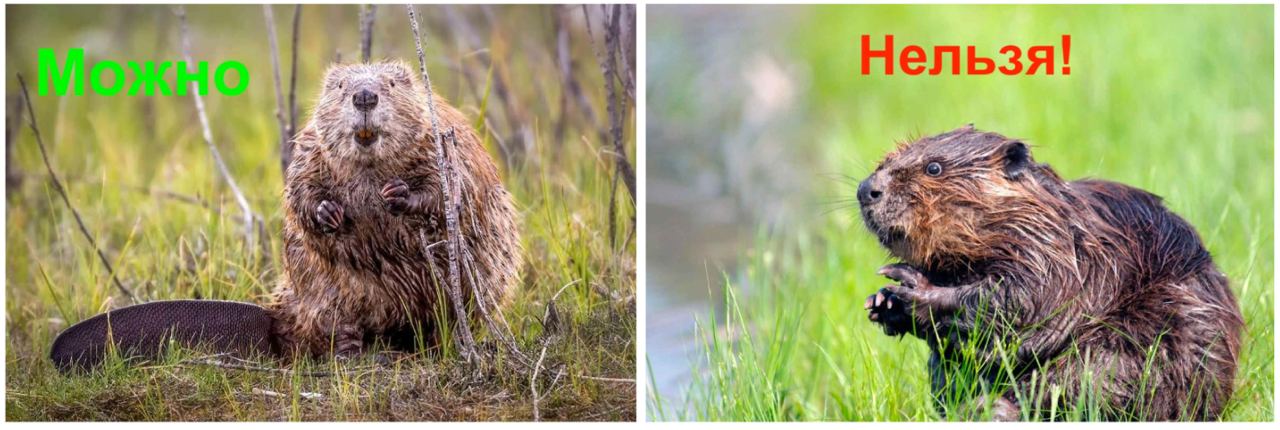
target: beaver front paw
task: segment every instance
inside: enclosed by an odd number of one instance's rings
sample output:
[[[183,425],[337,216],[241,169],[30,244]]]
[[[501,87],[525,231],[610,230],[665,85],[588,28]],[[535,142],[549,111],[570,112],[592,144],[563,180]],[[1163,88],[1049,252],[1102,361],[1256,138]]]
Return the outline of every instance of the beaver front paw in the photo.
[[[897,282],[900,285],[887,285],[880,291],[896,298],[905,306],[903,310],[920,321],[932,320],[934,314],[953,311],[957,308],[958,302],[957,289],[934,286],[929,279],[919,270],[909,265],[902,263],[883,266],[878,273]]]
[[[320,228],[320,231],[324,233],[332,233],[337,231],[341,227],[344,220],[344,211],[342,207],[336,203],[328,200],[324,200],[318,205],[316,215],[316,220]]]
[[[868,319],[880,325],[885,334],[891,336],[901,335],[910,332],[913,322],[907,312],[907,304],[887,289],[882,288],[875,294],[868,297],[864,304],[864,309],[869,310]]]
[[[410,188],[406,182],[397,178],[387,183],[382,189],[380,194],[386,204],[388,210],[395,215],[399,215],[404,213],[410,209],[411,203],[411,199]]]

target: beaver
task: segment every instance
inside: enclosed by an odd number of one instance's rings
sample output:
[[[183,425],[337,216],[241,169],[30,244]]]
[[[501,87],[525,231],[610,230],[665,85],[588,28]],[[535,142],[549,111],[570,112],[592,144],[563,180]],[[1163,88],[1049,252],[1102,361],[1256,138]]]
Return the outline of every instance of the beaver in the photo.
[[[373,64],[340,65],[329,68],[312,119],[295,137],[295,157],[286,174],[283,275],[270,308],[277,324],[276,331],[285,344],[319,355],[334,348],[339,356],[360,353],[365,337],[406,330],[411,321],[430,322],[435,314],[449,315],[446,308],[436,308],[446,296],[441,287],[448,266],[445,246],[428,247],[445,240],[442,178],[434,158],[440,148],[430,123],[426,89],[404,62],[392,61]],[[517,215],[511,194],[502,186],[496,167],[466,117],[440,97],[432,95],[442,129],[452,129],[457,143],[450,150],[459,182],[458,222],[474,262],[468,266],[475,272],[462,277],[463,298],[472,297],[475,288],[485,297],[502,304],[516,286],[522,256]]]
[[[311,120],[294,136],[295,154],[284,179],[283,273],[266,307],[242,303],[206,300],[154,302],[120,309],[91,318],[64,331],[54,343],[50,357],[63,370],[92,368],[102,361],[107,342],[126,347],[131,355],[153,354],[168,336],[185,344],[205,344],[224,352],[262,352],[289,357],[296,355],[352,357],[363,352],[370,341],[384,339],[399,347],[435,342],[417,342],[443,324],[455,323],[442,286],[448,276],[443,178],[434,157],[441,149],[429,117],[426,88],[408,66],[396,60],[370,64],[334,65],[328,69]],[[512,196],[500,181],[497,168],[465,116],[441,97],[432,95],[442,132],[451,129],[454,143],[448,150],[454,171],[458,222],[463,238],[461,296],[473,318],[476,314],[475,296],[502,307],[518,285],[522,256],[518,215]]]
[[[866,298],[867,315],[889,335],[913,335],[928,343],[931,388],[941,414],[958,400],[972,412],[997,420],[1042,417],[1061,420],[1061,410],[1087,398],[1099,405],[1089,418],[1115,420],[1212,420],[1220,415],[1233,390],[1243,319],[1226,276],[1217,268],[1193,226],[1165,207],[1160,197],[1137,188],[1101,180],[1064,181],[1049,165],[1036,162],[1025,142],[968,126],[906,144],[888,154],[873,173],[858,185],[857,198],[865,225],[898,262],[884,267],[878,273],[896,282]],[[973,397],[960,381],[969,374],[982,390]]]

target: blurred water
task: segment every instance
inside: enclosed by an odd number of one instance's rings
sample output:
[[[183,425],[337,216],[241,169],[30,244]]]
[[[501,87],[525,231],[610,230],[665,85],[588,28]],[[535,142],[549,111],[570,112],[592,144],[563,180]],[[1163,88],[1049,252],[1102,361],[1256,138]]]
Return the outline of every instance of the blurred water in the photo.
[[[792,18],[789,10],[770,7],[654,6],[649,8],[648,59],[649,86],[648,137],[646,311],[647,359],[656,392],[668,412],[685,413],[686,390],[700,366],[701,335],[695,325],[709,323],[722,311],[724,282],[727,276],[736,288],[751,288],[738,279],[739,265],[758,229],[798,220],[809,210],[808,189],[814,178],[813,159],[804,159],[795,139],[802,124],[807,70],[791,61],[775,34],[758,30]]]
[[[650,198],[647,205],[648,229],[648,243],[665,245],[650,246],[647,258],[647,353],[657,391],[666,404],[682,405],[684,390],[694,371],[699,338],[695,330],[695,320],[705,323],[721,309],[723,276],[736,270],[735,263],[743,247],[748,244],[749,232],[743,227],[751,224],[742,221],[743,216],[730,199],[705,196],[694,199]],[[693,195],[693,190],[679,188],[678,184],[649,180],[650,196]]]

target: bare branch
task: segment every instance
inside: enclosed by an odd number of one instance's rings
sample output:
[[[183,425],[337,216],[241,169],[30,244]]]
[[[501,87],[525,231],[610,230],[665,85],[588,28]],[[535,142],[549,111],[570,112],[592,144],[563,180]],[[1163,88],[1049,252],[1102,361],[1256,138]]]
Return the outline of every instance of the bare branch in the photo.
[[[236,358],[224,353],[187,359],[175,364],[179,367],[208,366],[231,370],[272,373],[287,375],[295,375],[305,377],[327,377],[336,376],[335,372],[324,371],[302,372],[291,369],[259,366],[245,360],[237,359],[238,363],[225,361],[221,358]],[[379,370],[375,367],[366,367],[344,370],[341,374]]]
[[[438,147],[435,158],[441,178],[446,218],[446,246],[448,257],[448,276],[449,284],[446,288],[454,311],[460,333],[457,337],[463,357],[469,361],[475,360],[475,346],[470,329],[469,318],[462,303],[459,267],[459,248],[462,237],[458,223],[458,201],[454,182],[452,166],[449,162],[447,153],[456,142],[452,129],[444,133],[440,128],[420,34],[417,19],[413,5],[406,5],[426,91],[428,110],[435,142]]]
[[[281,70],[275,24],[271,4],[264,4],[263,8],[272,65],[277,108],[275,112],[280,131],[281,164],[282,174],[287,172],[290,161],[284,156],[288,151],[289,142],[292,138],[285,117],[285,100],[281,80]]]
[[[530,383],[532,398],[532,404],[534,419],[534,421],[541,421],[541,417],[539,407],[540,398],[537,387],[537,378],[546,355],[547,348],[546,344],[541,348],[541,352],[532,372],[530,379]]]
[[[288,102],[289,110],[289,128],[288,128],[290,139],[287,141],[286,152],[282,158],[286,160],[286,164],[291,163],[292,157],[293,142],[292,138],[297,130],[296,120],[297,116],[296,101],[296,94],[299,32],[302,4],[295,5],[292,25],[291,64],[289,96]]]
[[[198,82],[193,81],[190,89],[199,117],[203,132],[203,136],[218,169],[221,175],[231,189],[244,217],[245,236],[252,249],[254,241],[254,221],[257,217],[252,211],[247,200],[230,173],[219,151],[214,143],[210,126],[203,101],[198,90]],[[191,55],[188,26],[184,7],[179,5],[176,10],[180,23],[183,57],[189,66],[195,65]],[[194,74],[194,69],[188,71]]]
[[[6,100],[9,105],[6,112],[8,116],[6,123],[6,156],[5,161],[7,194],[16,192],[22,183],[23,175],[13,163],[14,158],[13,149],[23,121],[23,112],[22,108],[24,100],[17,97],[11,97]]]
[[[86,227],[79,213],[71,203],[67,193],[60,180],[51,165],[45,146],[38,128],[36,119],[26,83],[22,75],[18,73],[18,77],[27,109],[29,124],[39,147],[42,158],[54,187],[61,197],[64,203],[73,215],[81,232],[94,249],[116,287],[122,293],[133,303],[139,303],[136,295],[119,280],[114,269],[102,250],[98,246],[96,240]]]
[[[624,26],[622,34],[624,39],[620,45],[619,53],[623,56],[622,63],[624,72],[621,77],[628,95],[634,106],[635,94],[635,65],[636,57],[635,53],[636,21],[635,12],[636,6],[633,4],[622,4],[623,12],[621,25]]]
[[[362,62],[366,63],[370,62],[372,41],[372,36],[376,11],[376,5],[370,4],[361,6],[361,44]]]
[[[614,71],[616,48],[617,43],[616,34],[620,8],[615,6],[610,13],[606,13],[605,32],[606,52],[602,55],[595,45],[594,38],[591,31],[590,15],[584,4],[583,10],[589,37],[601,67],[606,85],[607,106],[610,119],[610,133],[612,140],[617,173],[621,175],[621,179],[627,187],[633,202],[636,198],[635,172],[627,157],[622,140],[622,114],[615,85],[616,75]],[[605,9],[609,11],[609,6],[605,5]]]

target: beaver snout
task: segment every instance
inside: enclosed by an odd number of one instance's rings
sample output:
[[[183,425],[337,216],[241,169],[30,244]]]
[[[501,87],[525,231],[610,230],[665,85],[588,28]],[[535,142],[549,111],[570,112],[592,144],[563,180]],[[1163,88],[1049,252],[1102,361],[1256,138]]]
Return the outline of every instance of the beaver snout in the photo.
[[[883,193],[876,186],[872,184],[872,179],[870,177],[860,183],[857,192],[857,198],[860,205],[865,207],[879,200]]]
[[[366,89],[363,89],[352,96],[352,103],[356,109],[362,112],[367,112],[372,110],[377,105],[378,101],[377,94]]]

